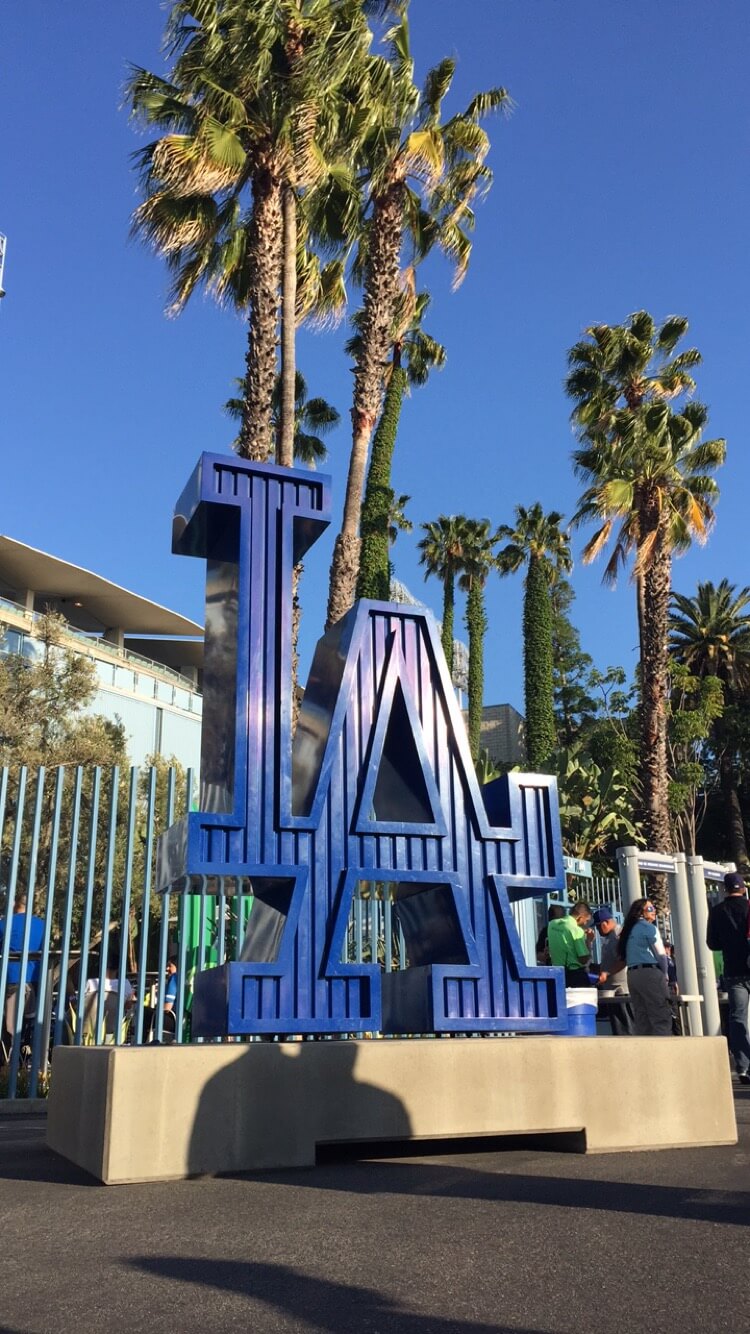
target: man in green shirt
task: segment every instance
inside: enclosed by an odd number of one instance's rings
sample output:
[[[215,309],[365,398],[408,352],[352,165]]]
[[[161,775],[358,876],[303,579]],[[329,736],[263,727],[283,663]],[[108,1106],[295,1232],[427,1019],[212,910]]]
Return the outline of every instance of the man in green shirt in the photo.
[[[570,914],[550,922],[548,929],[548,947],[551,964],[564,969],[566,987],[579,987],[592,985],[587,971],[590,961],[589,941],[592,934],[585,929],[591,921],[591,913],[588,903],[579,900],[573,907]]]

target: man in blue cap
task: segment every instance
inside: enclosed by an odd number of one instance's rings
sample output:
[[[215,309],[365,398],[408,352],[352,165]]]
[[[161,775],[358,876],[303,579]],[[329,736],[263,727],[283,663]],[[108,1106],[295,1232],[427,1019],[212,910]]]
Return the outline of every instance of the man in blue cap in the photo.
[[[745,880],[741,874],[734,872],[724,876],[725,898],[711,908],[708,919],[707,936],[708,948],[722,952],[724,962],[723,979],[729,1002],[729,1021],[728,1038],[738,1077],[741,1083],[750,1085],[750,1036],[748,1032],[748,1011],[750,1004],[750,967],[749,948],[750,917]]]
[[[628,999],[627,967],[619,954],[619,940],[620,930],[610,905],[601,905],[594,910],[592,918],[601,942],[599,986],[615,994],[605,1005],[608,1011],[611,1029],[614,1036],[631,1036],[634,1031],[633,1015]]]

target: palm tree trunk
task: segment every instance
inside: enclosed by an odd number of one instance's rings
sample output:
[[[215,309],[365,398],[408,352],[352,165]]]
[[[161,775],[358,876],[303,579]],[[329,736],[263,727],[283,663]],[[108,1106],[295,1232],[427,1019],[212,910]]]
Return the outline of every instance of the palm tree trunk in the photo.
[[[355,372],[354,399],[352,411],[353,433],[341,530],[336,539],[331,569],[326,627],[332,625],[346,613],[353,603],[359,569],[360,551],[359,524],[368,449],[381,404],[384,370],[391,341],[395,306],[398,294],[399,264],[402,230],[404,184],[397,181],[376,200],[370,230],[367,267],[364,290],[361,350]]]
[[[276,367],[276,342],[283,243],[281,197],[281,184],[267,170],[255,178],[253,209],[249,232],[249,322],[242,423],[239,434],[237,452],[243,457],[265,462],[273,453],[272,404]]]
[[[737,867],[744,872],[750,867],[742,812],[735,778],[733,758],[730,750],[725,747],[720,758],[720,785],[724,808],[725,826],[731,852],[731,858]]]
[[[400,367],[394,367],[389,382],[379,423],[374,436],[361,515],[361,538],[360,565],[356,591],[356,597],[388,601],[390,593],[390,559],[388,529],[393,490],[391,484],[391,467],[401,410],[407,383],[407,373]]]
[[[661,853],[671,853],[672,845],[668,797],[667,733],[668,671],[668,617],[671,586],[671,560],[664,514],[657,521],[658,533],[651,562],[643,574],[643,634],[640,657],[641,687],[640,765],[644,830],[650,848]],[[664,890],[657,885],[653,897],[663,900]],[[666,906],[663,901],[656,904],[660,908]],[[643,525],[641,531],[650,531]]]
[[[441,641],[450,676],[453,678],[454,664],[454,617],[455,595],[455,577],[452,570],[446,570],[443,580],[443,604],[441,634]]]
[[[293,467],[294,456],[296,359],[295,354],[296,316],[297,241],[297,202],[295,190],[288,184],[283,187],[282,198],[283,226],[283,257],[281,323],[281,384],[280,431],[277,446],[277,461],[280,466]]]
[[[553,686],[552,615],[548,583],[539,560],[531,555],[525,583],[523,618],[524,686],[527,761],[531,771],[540,771],[545,765],[556,745]]]
[[[483,645],[486,628],[483,586],[480,579],[474,577],[471,582],[467,597],[466,622],[468,634],[469,659],[468,674],[468,732],[470,749],[473,762],[477,763],[480,748],[483,701]]]

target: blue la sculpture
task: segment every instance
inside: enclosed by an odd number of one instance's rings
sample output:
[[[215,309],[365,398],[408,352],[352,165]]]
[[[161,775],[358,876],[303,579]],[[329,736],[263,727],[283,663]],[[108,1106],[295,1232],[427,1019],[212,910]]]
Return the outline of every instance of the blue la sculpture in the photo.
[[[199,972],[194,982],[193,1036],[352,1033],[565,1032],[567,1023],[562,972],[525,963],[510,901],[563,889],[564,877],[555,779],[515,772],[480,789],[434,619],[427,610],[362,600],[319,640],[292,741],[291,648],[293,569],[329,522],[329,480],[319,474],[204,453],[175,509],[173,551],[207,561],[204,693],[200,805],[165,834],[159,845],[159,885],[183,892],[229,880],[254,899],[240,959]],[[347,962],[344,951],[352,902],[362,881],[389,896],[406,945],[406,968],[384,972],[376,962]]]

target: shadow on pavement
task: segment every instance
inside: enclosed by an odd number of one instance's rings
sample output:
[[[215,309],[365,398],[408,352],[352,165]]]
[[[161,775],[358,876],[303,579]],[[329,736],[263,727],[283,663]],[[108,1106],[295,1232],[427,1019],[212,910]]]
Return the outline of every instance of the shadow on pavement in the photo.
[[[168,1256],[141,1256],[127,1262],[141,1272],[180,1283],[191,1283],[241,1295],[285,1313],[304,1323],[304,1328],[316,1328],[329,1334],[349,1334],[358,1327],[382,1332],[409,1330],[409,1334],[487,1334],[491,1328],[493,1334],[543,1334],[538,1330],[423,1315],[394,1302],[386,1295],[373,1289],[333,1282],[308,1276],[284,1265]]]
[[[750,1226],[750,1192],[671,1186],[659,1183],[643,1184],[592,1179],[577,1179],[572,1174],[558,1177],[504,1172],[483,1172],[453,1164],[444,1166],[434,1161],[405,1163],[361,1161],[320,1168],[305,1174],[286,1174],[264,1173],[263,1180],[300,1187],[365,1194],[417,1195],[593,1210],[714,1223]],[[455,1141],[449,1152],[455,1161]],[[407,1146],[412,1156],[414,1146]]]
[[[81,1186],[98,1186],[99,1184],[92,1176],[47,1148],[45,1139],[46,1129],[46,1118],[26,1119],[17,1118],[0,1119],[0,1180],[18,1181]],[[6,1334],[1,1325],[0,1334]]]

